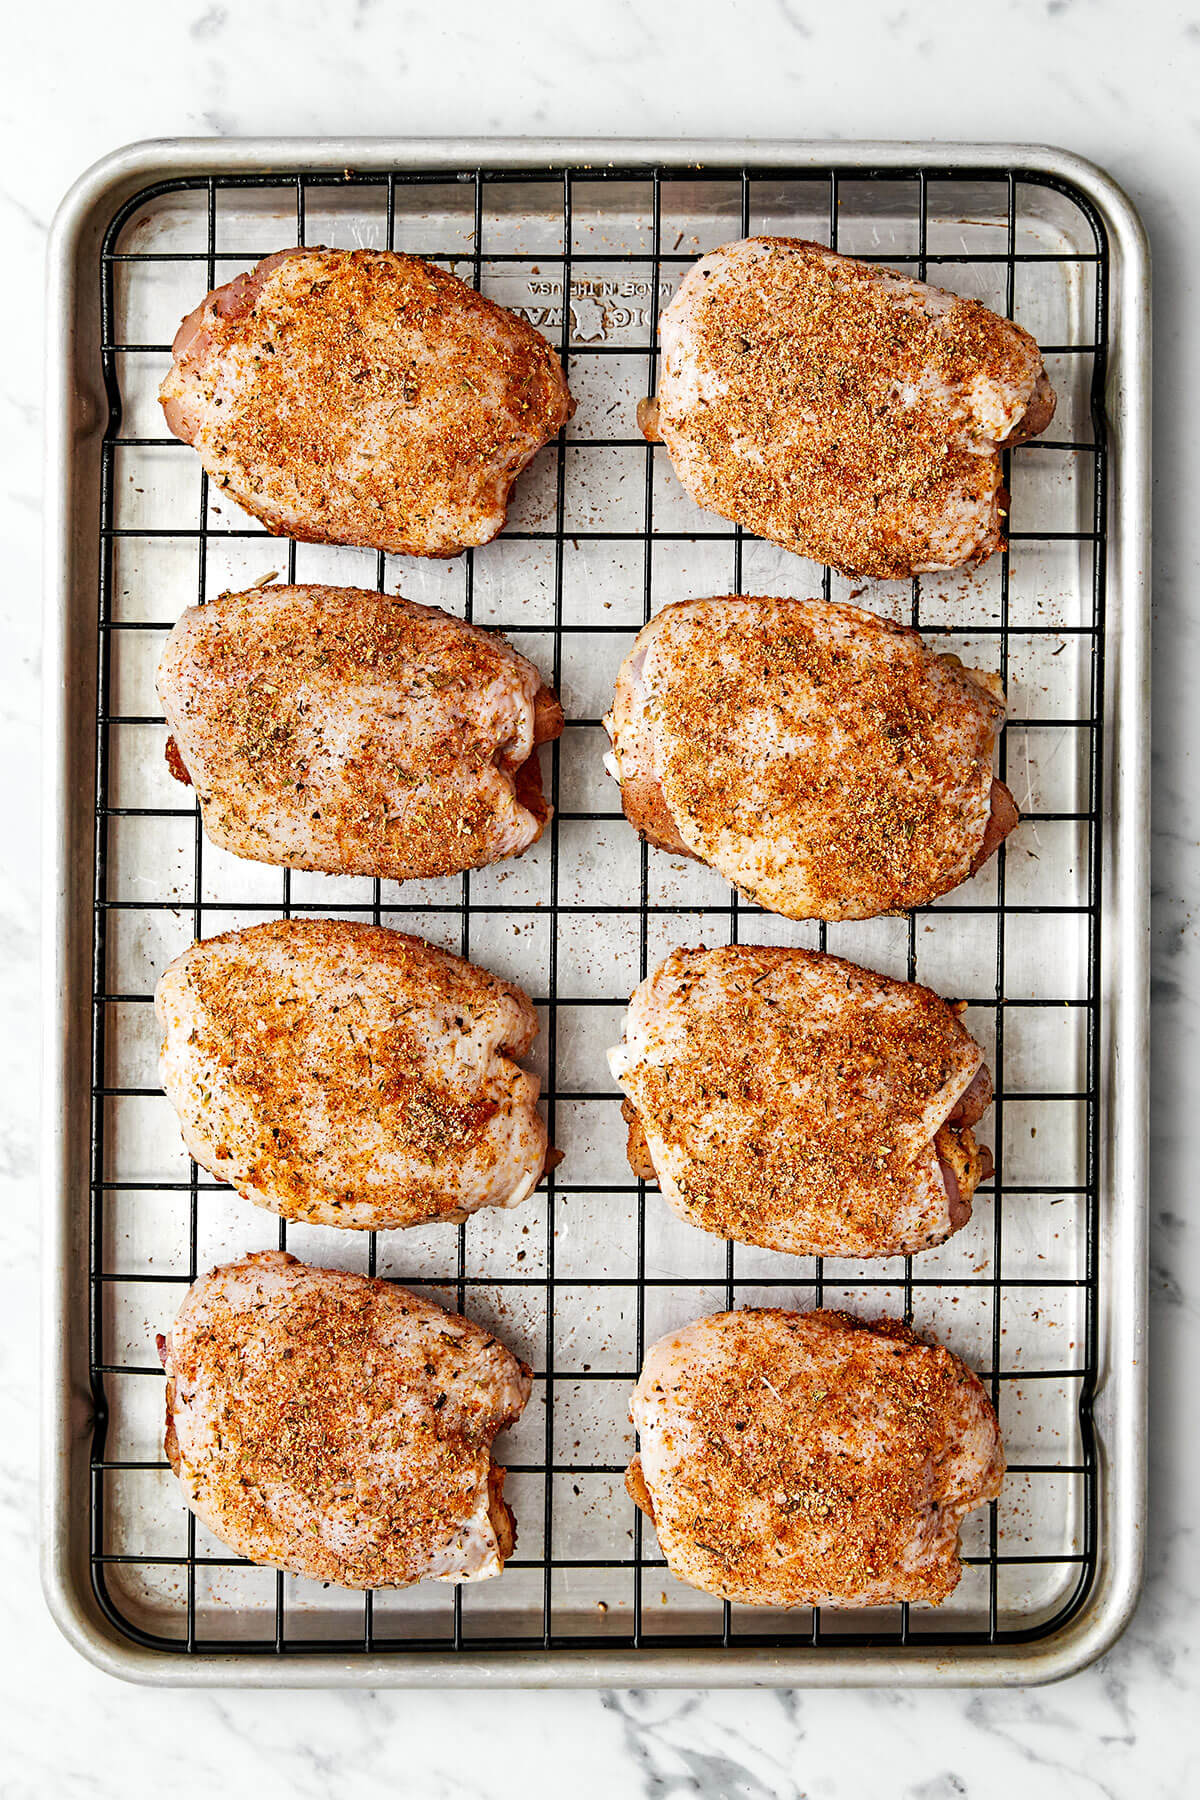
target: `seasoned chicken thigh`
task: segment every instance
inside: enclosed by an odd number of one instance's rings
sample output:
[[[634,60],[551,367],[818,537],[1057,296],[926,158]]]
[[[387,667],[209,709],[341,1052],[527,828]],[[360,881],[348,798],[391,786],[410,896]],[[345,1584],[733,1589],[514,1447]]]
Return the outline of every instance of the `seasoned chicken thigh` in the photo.
[[[517,1065],[538,1031],[535,1011],[526,994],[467,961],[410,936],[364,924],[324,919],[272,921],[193,944],[166,969],[157,984],[156,1013],[162,1034],[161,1079],[193,1159],[247,1199],[293,1220],[352,1228],[391,1229],[437,1220],[459,1221],[482,1206],[519,1204],[537,1185],[547,1160],[547,1130],[536,1109],[539,1079]]]
[[[657,1179],[669,1204],[681,1217],[717,1235],[795,1254],[868,1257],[908,1254],[940,1243],[969,1220],[973,1191],[992,1165],[970,1130],[991,1100],[991,1081],[980,1050],[945,1002],[924,987],[870,973],[836,957],[795,948],[737,945],[711,950],[676,949],[631,998],[623,1042],[608,1054],[613,1075],[627,1096],[631,1167],[643,1179]]]
[[[450,874],[519,854],[539,838],[551,810],[543,798],[536,746],[562,731],[562,709],[536,669],[503,639],[434,608],[367,591],[316,586],[275,588],[225,596],[185,612],[167,640],[158,671],[158,690],[171,734],[168,755],[174,771],[195,785],[208,836],[221,847],[244,857],[296,868],[401,880]]]
[[[961,1578],[956,1538],[963,1516],[999,1493],[1005,1465],[995,1414],[980,1382],[954,1355],[919,1339],[898,1321],[861,1322],[842,1313],[748,1310],[708,1316],[662,1339],[649,1350],[629,1408],[641,1442],[626,1479],[633,1498],[652,1521],[670,1569],[678,1578],[729,1601],[761,1605],[941,1603]]]
[[[652,844],[708,862],[753,902],[793,918],[849,919],[902,910],[932,901],[973,874],[1019,820],[1010,791],[991,774],[994,742],[1005,712],[998,679],[928,650],[917,633],[856,607],[824,601],[732,596],[671,604],[644,626],[619,673],[613,708],[605,721],[612,743],[610,769],[620,783],[625,814]]]
[[[174,363],[159,392],[167,424],[173,434],[194,445],[213,482],[275,534],[413,555],[446,556],[489,541],[503,528],[512,483],[540,447],[556,435],[574,409],[557,357],[536,330],[435,264],[395,252],[296,248],[275,254],[207,297],[183,322],[173,343]]]
[[[972,301],[799,239],[758,237],[716,248],[690,270],[662,317],[658,399],[638,409],[643,431],[665,443],[680,479],[698,503],[796,552],[853,573],[889,579],[977,562],[1003,546],[1004,495],[998,451],[1046,430],[1056,403],[1036,344],[1021,328]]]
[[[397,1286],[336,1270],[308,1267],[287,1254],[253,1254],[209,1273],[191,1285],[174,1326],[158,1343],[166,1374],[166,1452],[192,1511],[223,1543],[255,1562],[352,1589],[400,1587],[428,1578],[467,1583],[499,1574],[516,1541],[512,1513],[503,1500],[504,1469],[491,1463],[492,1438],[519,1416],[531,1392],[530,1370],[479,1326]]]

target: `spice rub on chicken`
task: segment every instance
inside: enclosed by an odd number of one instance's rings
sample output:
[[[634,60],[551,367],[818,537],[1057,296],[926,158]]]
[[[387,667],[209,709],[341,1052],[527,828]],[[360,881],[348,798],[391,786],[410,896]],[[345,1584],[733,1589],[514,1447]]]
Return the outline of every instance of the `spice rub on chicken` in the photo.
[[[977,562],[1003,546],[1004,495],[999,451],[1043,432],[1054,414],[1055,399],[1037,345],[1024,330],[978,303],[800,239],[756,236],[715,249],[690,270],[662,316],[659,395],[638,408],[644,434],[664,441],[682,484],[702,506],[804,556],[861,575],[892,579]]]
[[[399,880],[451,874],[521,853],[540,837],[551,810],[543,795],[536,747],[562,732],[562,709],[536,668],[501,638],[427,605],[363,590],[300,585],[229,594],[186,612],[169,635],[158,670],[158,691],[171,735],[168,756],[173,772],[194,784],[209,839],[237,855],[294,868]]]
[[[179,1118],[186,1149],[199,1164],[247,1199],[292,1220],[353,1228],[392,1229],[438,1220],[459,1221],[482,1206],[515,1206],[536,1188],[548,1157],[546,1128],[536,1108],[539,1078],[518,1065],[537,1033],[536,1011],[525,993],[473,964],[411,936],[356,922],[289,918],[195,942],[169,965],[157,983],[156,1012],[162,1038],[159,1078]]]
[[[448,272],[420,258],[383,251],[297,248],[281,251],[212,293],[182,323],[173,344],[174,361],[159,393],[169,430],[195,447],[213,482],[275,534],[412,555],[447,556],[491,540],[503,527],[512,484],[540,447],[556,435],[575,410],[558,359],[540,333]]]
[[[478,1581],[499,1574],[516,1541],[512,1513],[503,1500],[504,1469],[491,1462],[492,1438],[519,1416],[530,1394],[531,1371],[481,1327],[397,1286],[340,1271],[306,1266],[287,1254],[272,1252],[246,1256],[195,1281],[159,1350],[166,1372],[166,1452],[191,1510],[223,1543],[257,1563],[353,1589],[400,1587],[428,1578],[457,1582]]]
[[[991,1157],[970,1130],[989,1106],[993,1087],[980,1050],[947,1003],[925,987],[871,973],[837,957],[795,948],[738,945],[708,950],[677,949],[634,991],[621,1044],[608,1053],[612,1073],[626,1095],[630,1165],[641,1179],[657,1180],[665,1199],[681,1218],[719,1236],[794,1254],[864,1258],[910,1254],[939,1244],[968,1222],[974,1190],[991,1172]]]
[[[948,1350],[922,1341],[898,1321],[863,1322],[834,1311],[745,1310],[709,1316],[663,1338],[649,1349],[629,1409],[641,1442],[626,1479],[632,1498],[651,1519],[670,1570],[680,1579],[729,1601],[754,1605],[869,1605],[944,1601],[961,1578],[957,1532],[966,1513],[998,1495],[1005,1465],[995,1414],[979,1379]]]
[[[994,743],[1005,713],[998,679],[929,650],[917,633],[857,607],[823,601],[730,596],[670,604],[641,630],[618,675],[613,708],[605,721],[626,816],[653,845],[709,863],[753,902],[790,917],[838,920],[873,916],[926,904],[973,875],[1019,820],[1011,792],[991,775]]]

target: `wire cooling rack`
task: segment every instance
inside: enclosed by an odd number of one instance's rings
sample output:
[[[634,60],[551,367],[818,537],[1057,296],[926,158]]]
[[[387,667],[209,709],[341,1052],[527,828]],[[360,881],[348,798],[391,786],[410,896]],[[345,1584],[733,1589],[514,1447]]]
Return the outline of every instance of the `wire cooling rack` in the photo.
[[[1097,1459],[1090,1411],[1097,1372],[1099,821],[1105,546],[1106,239],[1092,202],[1066,180],[1022,170],[843,166],[824,169],[619,167],[253,173],[174,178],[143,189],[112,218],[100,249],[101,353],[110,412],[102,458],[90,1247],[91,1575],[96,1600],[119,1635],[174,1654],[454,1651],[555,1647],[1003,1645],[1046,1638],[1081,1608],[1095,1576]],[[1020,832],[969,885],[906,918],[827,927],[794,925],[741,902],[714,874],[639,844],[601,770],[601,716],[633,634],[667,600],[732,591],[846,596],[849,584],[697,510],[633,422],[636,398],[653,390],[659,310],[697,254],[753,230],[808,236],[981,298],[1037,335],[1060,398],[1052,434],[1010,458],[1011,548],[975,572],[872,585],[860,598],[1004,678],[1012,706],[999,764],[1025,815]],[[265,917],[308,913],[359,917],[418,931],[523,983],[540,1004],[547,1117],[565,1159],[530,1203],[459,1227],[365,1236],[286,1224],[243,1204],[188,1163],[154,1073],[153,981],[187,941]],[[161,1449],[162,1375],[152,1348],[195,1275],[232,1255],[278,1243],[307,1259],[404,1280],[491,1326],[536,1368],[535,1398],[500,1450],[518,1520],[518,1551],[497,1582],[357,1596],[290,1578],[234,1559],[183,1507]],[[631,989],[673,944],[743,940],[819,945],[961,998],[997,1079],[990,1131],[997,1170],[966,1230],[925,1256],[876,1264],[793,1258],[719,1241],[682,1224],[625,1169],[619,1102],[603,1061]],[[308,876],[237,861],[205,842],[197,811],[167,779],[152,675],[164,636],[184,606],[269,574],[401,591],[507,632],[563,694],[568,724],[548,755],[554,819],[541,845],[518,862],[437,883],[396,885]],[[437,260],[526,316],[556,343],[580,406],[573,423],[524,475],[503,538],[448,565],[274,540],[210,488],[192,452],[166,435],[154,399],[176,323],[210,287],[293,241],[397,247]],[[674,1582],[621,1481],[633,1440],[624,1410],[647,1343],[676,1324],[723,1307],[761,1302],[901,1315],[964,1354],[991,1388],[1011,1459],[1004,1494],[966,1524],[963,1583],[945,1606],[779,1612],[729,1606]]]

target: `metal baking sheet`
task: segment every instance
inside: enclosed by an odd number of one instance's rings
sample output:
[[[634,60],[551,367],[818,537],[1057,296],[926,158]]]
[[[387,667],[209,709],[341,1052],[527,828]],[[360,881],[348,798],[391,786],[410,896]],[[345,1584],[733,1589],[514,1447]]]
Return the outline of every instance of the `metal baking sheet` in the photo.
[[[83,177],[61,208],[51,248],[48,430],[45,1582],[54,1616],[81,1651],[117,1674],[163,1683],[847,1684],[1029,1682],[1071,1672],[1113,1642],[1138,1594],[1144,1509],[1149,265],[1140,222],[1107,176],[1066,153],[1012,145],[308,141],[153,143],[120,151]],[[1047,440],[1012,457],[1011,551],[975,572],[869,585],[861,599],[1006,678],[1011,706],[1002,767],[1027,820],[998,860],[943,902],[907,917],[825,928],[792,924],[740,903],[712,873],[639,846],[602,771],[600,722],[618,663],[645,617],[670,599],[731,591],[845,596],[852,585],[699,511],[633,425],[636,398],[652,390],[657,314],[696,255],[749,230],[809,236],[916,273],[1011,313],[1040,339],[1060,400]],[[542,1071],[562,1168],[526,1206],[450,1228],[369,1236],[279,1224],[196,1174],[155,1081],[150,994],[159,969],[191,936],[306,909],[414,928],[524,983],[543,1008]],[[195,1271],[282,1238],[305,1259],[403,1278],[492,1326],[539,1371],[527,1415],[499,1446],[519,1524],[517,1554],[500,1580],[459,1590],[436,1584],[363,1598],[244,1565],[190,1520],[161,1457],[161,1378],[151,1346]],[[293,874],[238,861],[210,847],[165,772],[151,676],[166,629],[188,603],[275,571],[283,578],[384,586],[501,628],[559,685],[570,723],[546,770],[559,812],[542,846],[519,861],[448,882],[394,885]],[[969,1227],[936,1252],[874,1264],[780,1257],[691,1231],[630,1177],[605,1058],[630,988],[670,945],[731,939],[816,944],[964,998],[1000,1090],[987,1122],[998,1170]],[[490,546],[445,564],[278,541],[206,487],[194,455],[165,436],[154,398],[175,324],[207,287],[294,241],[407,249],[435,258],[528,318],[562,350],[579,411],[519,483],[507,533]],[[632,1440],[624,1408],[645,1342],[703,1312],[764,1301],[910,1316],[983,1372],[998,1404],[1012,1468],[1001,1499],[967,1523],[963,1583],[944,1607],[772,1613],[726,1606],[673,1581],[620,1480]]]

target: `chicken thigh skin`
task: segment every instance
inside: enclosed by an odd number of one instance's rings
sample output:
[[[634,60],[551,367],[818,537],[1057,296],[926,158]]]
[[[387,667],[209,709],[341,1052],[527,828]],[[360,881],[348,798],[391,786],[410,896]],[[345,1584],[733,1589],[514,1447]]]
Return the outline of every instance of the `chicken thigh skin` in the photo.
[[[626,1094],[630,1164],[641,1179],[657,1180],[668,1203],[683,1219],[719,1236],[792,1254],[870,1258],[913,1254],[943,1242],[969,1220],[975,1187],[991,1173],[991,1158],[971,1131],[991,1100],[991,1080],[980,1050],[946,1002],[925,987],[872,973],[837,957],[796,948],[738,945],[709,950],[676,949],[632,995],[622,1043],[608,1053],[613,1076]]]
[[[700,505],[802,555],[851,573],[889,579],[979,562],[1003,546],[1006,503],[999,452],[1047,429],[1056,402],[1036,344],[1020,327],[973,301],[801,239],[756,236],[717,248],[692,267],[662,316],[659,395],[638,411],[645,435],[664,441],[681,482]]]
[[[158,670],[157,687],[171,735],[167,758],[174,774],[195,786],[208,837],[221,848],[247,858],[294,868],[398,880],[444,876],[520,854],[539,839],[551,811],[543,795],[536,746],[562,731],[562,709],[536,669],[503,639],[434,608],[364,590],[302,585],[228,594],[184,613],[167,640]]]
[[[626,1478],[632,1497],[651,1519],[673,1575],[724,1600],[751,1605],[872,1605],[944,1601],[961,1578],[957,1533],[965,1514],[999,1494],[1005,1463],[994,1411],[980,1382],[960,1360],[892,1319],[866,1323],[838,1311],[743,1310],[704,1318],[661,1339],[649,1349],[629,1409],[641,1441]]]
[[[625,815],[654,845],[707,862],[752,901],[789,917],[839,920],[868,917],[925,904],[972,876],[1019,820],[1011,792],[992,775],[994,744],[1006,710],[998,679],[929,649],[916,632],[858,607],[815,599],[727,596],[669,604],[641,630],[617,677],[614,704],[605,722],[612,744],[609,767],[620,784]]]
[[[173,343],[174,361],[159,393],[168,429],[194,446],[213,483],[275,534],[409,555],[448,556],[489,541],[503,528],[512,483],[534,455],[569,420],[574,408],[556,353],[530,325],[441,268],[417,257],[384,251],[295,248],[278,252],[208,296],[183,322]]]
[[[400,1587],[428,1578],[458,1583],[498,1575],[515,1544],[514,1518],[503,1499],[504,1469],[491,1463],[492,1438],[520,1415],[531,1390],[531,1371],[481,1327],[391,1283],[304,1264],[282,1252],[251,1254],[209,1273],[191,1285],[173,1327],[158,1340],[166,1375],[166,1453],[191,1510],[222,1542],[254,1562],[353,1589]]]
[[[539,1078],[518,1065],[538,1031],[535,1009],[525,993],[472,963],[407,935],[353,921],[285,918],[194,943],[168,966],[157,984],[156,1011],[162,1038],[160,1076],[193,1159],[248,1200],[296,1221],[361,1229],[393,1229],[439,1220],[458,1222],[482,1206],[515,1206],[534,1190],[548,1161],[547,1131],[537,1109]]]

